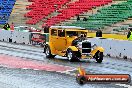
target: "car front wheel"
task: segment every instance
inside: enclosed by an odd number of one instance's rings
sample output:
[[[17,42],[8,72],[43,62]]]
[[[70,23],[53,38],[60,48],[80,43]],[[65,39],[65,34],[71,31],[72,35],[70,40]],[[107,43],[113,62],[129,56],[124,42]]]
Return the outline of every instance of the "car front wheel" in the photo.
[[[96,58],[97,63],[101,63],[103,60],[103,52],[98,51],[95,55],[95,60]]]
[[[68,49],[67,52],[67,57],[70,62],[76,61],[80,61],[79,60],[75,52],[74,52],[70,49]]]

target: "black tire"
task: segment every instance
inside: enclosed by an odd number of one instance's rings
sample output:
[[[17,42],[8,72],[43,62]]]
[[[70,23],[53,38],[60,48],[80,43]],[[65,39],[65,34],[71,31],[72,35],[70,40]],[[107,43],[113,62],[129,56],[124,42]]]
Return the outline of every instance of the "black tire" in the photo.
[[[52,55],[51,52],[50,47],[48,46],[45,47],[45,52],[46,58],[53,58],[57,55]]]
[[[78,84],[83,85],[87,82],[87,79],[83,76],[79,76],[81,77],[76,77],[76,80]]]
[[[67,52],[67,57],[70,62],[79,61],[80,61],[76,54],[76,52],[74,52],[70,49],[68,49]]]
[[[96,51],[95,58],[97,62],[97,63],[101,63],[103,60],[103,52],[98,51],[97,53]]]

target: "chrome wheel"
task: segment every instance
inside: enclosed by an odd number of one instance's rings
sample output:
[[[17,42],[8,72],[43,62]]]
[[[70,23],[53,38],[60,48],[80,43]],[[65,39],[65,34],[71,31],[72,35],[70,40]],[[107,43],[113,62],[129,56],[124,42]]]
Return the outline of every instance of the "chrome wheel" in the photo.
[[[76,56],[77,52],[73,51],[70,49],[68,49],[66,54],[67,56],[67,58],[70,62],[79,61],[78,57]]]
[[[44,48],[46,49],[44,51],[47,58],[53,58],[57,55],[52,55],[51,51],[49,46],[45,46]]]
[[[101,59],[100,58],[100,51],[97,55],[97,60]]]
[[[68,56],[67,54],[68,60],[71,60],[73,55],[72,52],[68,52]]]
[[[45,52],[46,56],[49,56],[50,52],[48,47],[47,47]]]

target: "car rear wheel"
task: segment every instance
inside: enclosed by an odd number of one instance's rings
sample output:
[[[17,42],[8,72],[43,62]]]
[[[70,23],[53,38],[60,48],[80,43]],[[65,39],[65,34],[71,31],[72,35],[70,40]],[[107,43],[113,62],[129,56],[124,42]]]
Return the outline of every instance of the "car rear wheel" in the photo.
[[[101,63],[103,60],[103,52],[98,51],[95,55],[95,60],[96,58],[97,63]]]
[[[47,58],[53,58],[57,55],[53,55],[52,56],[51,51],[49,46],[44,47],[47,48],[45,50],[45,54]]]

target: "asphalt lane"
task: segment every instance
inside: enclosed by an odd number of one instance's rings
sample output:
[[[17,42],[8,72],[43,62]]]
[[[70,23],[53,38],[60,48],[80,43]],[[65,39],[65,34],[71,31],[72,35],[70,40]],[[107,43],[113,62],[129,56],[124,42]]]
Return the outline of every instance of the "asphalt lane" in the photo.
[[[28,88],[28,86],[31,88],[70,88],[112,88],[131,88],[132,84],[120,85],[122,84],[87,84],[83,86],[78,85],[75,80],[75,77],[73,76],[68,75],[71,74],[75,74],[76,70],[71,71],[63,73],[48,72],[40,70],[36,71],[37,70],[29,70],[8,68],[4,68],[2,65],[0,72],[0,84],[4,84],[0,86],[0,88],[8,88],[7,85],[12,85],[13,88],[18,88],[16,87],[23,88]],[[96,62],[96,61],[92,59],[90,60],[86,60],[79,62],[69,62],[66,58],[57,56],[53,59],[47,59],[43,53],[43,49],[39,47],[36,47],[24,45],[11,44],[9,43],[0,42],[0,49],[0,53],[6,55],[19,57],[22,59],[24,59],[41,63],[56,64],[64,66],[69,66],[75,68],[79,67],[80,65],[84,68],[86,69],[87,73],[100,74],[130,74],[132,77],[132,62],[108,57],[104,57],[104,61],[101,64],[97,63]],[[45,78],[46,80],[42,80],[41,78]],[[47,80],[50,80],[50,81],[47,82]],[[20,81],[17,79],[21,79]],[[16,79],[17,81],[13,80]],[[6,77],[7,81],[5,79]],[[36,79],[37,81],[37,82],[35,81]],[[39,80],[40,84],[38,82]],[[25,85],[23,84],[24,82],[25,84]],[[7,46],[5,47],[2,46]],[[8,81],[10,80],[11,82]],[[30,87],[29,85],[30,83]],[[33,81],[30,81],[31,80]]]
[[[76,83],[75,77],[63,74],[51,72],[42,71],[30,70],[19,69],[7,68],[1,67],[0,70],[0,88],[123,88],[125,87],[121,87],[113,84],[90,84],[80,85]]]

